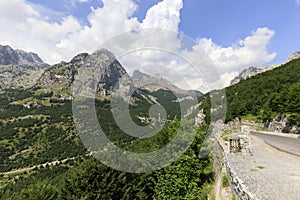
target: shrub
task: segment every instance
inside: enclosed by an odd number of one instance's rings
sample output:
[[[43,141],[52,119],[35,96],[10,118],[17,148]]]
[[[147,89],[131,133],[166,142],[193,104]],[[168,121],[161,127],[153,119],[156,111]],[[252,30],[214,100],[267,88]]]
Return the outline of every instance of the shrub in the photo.
[[[229,180],[227,176],[225,175],[223,175],[222,180],[222,185],[224,188],[229,186]]]

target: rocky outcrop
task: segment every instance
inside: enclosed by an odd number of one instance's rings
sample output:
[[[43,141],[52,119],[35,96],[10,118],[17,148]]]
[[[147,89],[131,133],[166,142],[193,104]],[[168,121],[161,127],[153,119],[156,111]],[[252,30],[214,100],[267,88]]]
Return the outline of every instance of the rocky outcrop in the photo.
[[[0,46],[0,89],[13,88],[17,89],[22,88],[27,88],[31,87],[36,84],[37,80],[48,66],[49,65],[45,64],[37,54],[29,52],[30,53],[20,50],[15,50],[8,46]]]
[[[288,58],[286,62],[286,63],[296,59],[299,59],[300,57],[300,52],[295,52],[291,54]]]
[[[101,49],[91,54],[84,53],[76,55],[69,63],[61,63],[54,66],[46,70],[38,81],[37,86],[44,88],[51,88],[58,91],[64,91],[71,95],[75,79],[78,73],[83,79],[77,81],[82,81],[81,84],[77,84],[76,88],[77,92],[84,91],[90,89],[92,85],[97,87],[96,93],[104,96],[108,96],[117,90],[129,94],[132,88],[132,83],[129,76],[125,70],[121,65],[116,59],[112,53],[105,49]],[[84,73],[86,77],[82,77]],[[85,79],[89,78],[90,80]]]
[[[3,89],[9,88],[13,89],[25,88],[29,88],[35,85],[37,81],[44,71],[46,69],[44,65],[39,65],[35,64],[33,65],[10,65],[0,66],[0,88]]]
[[[281,65],[269,65],[271,66],[267,66],[251,67],[244,70],[236,77],[232,80],[230,84],[233,85],[238,83],[242,80],[245,80],[251,77],[256,75],[267,71],[272,70],[280,66]]]
[[[263,123],[263,127],[267,129],[271,132],[275,132],[282,133],[280,132],[287,133],[293,133],[300,134],[300,127],[296,124],[294,124],[288,120],[288,116],[286,115],[279,115],[279,116],[271,120],[269,120]]]

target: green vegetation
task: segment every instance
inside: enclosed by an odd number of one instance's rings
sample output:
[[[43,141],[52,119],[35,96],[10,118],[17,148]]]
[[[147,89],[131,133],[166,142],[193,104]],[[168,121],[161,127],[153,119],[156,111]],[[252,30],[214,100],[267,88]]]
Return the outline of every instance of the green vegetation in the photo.
[[[226,120],[229,121],[237,117],[244,117],[256,120],[260,120],[264,121],[269,120],[281,114],[288,114],[290,122],[296,124],[300,125],[300,73],[299,74],[300,66],[300,59],[297,59],[275,69],[255,76],[246,80],[244,80],[237,84],[226,88],[227,102],[227,107]]]
[[[257,168],[262,169],[266,168],[263,166],[257,166]]]
[[[151,152],[169,143],[177,133],[179,125],[184,128],[180,134],[196,133],[195,140],[185,153],[176,161],[163,169],[149,173],[137,174],[126,173],[109,168],[93,158],[85,155],[87,152],[77,134],[72,117],[71,101],[59,99],[50,91],[45,92],[38,88],[30,90],[10,90],[3,93],[0,98],[0,171],[4,173],[0,177],[0,199],[7,200],[18,199],[124,199],[207,199],[207,196],[212,195],[212,184],[214,175],[212,171],[212,158],[208,156],[200,159],[198,155],[208,127],[201,127],[197,129],[191,129],[194,120],[180,120],[180,107],[173,93],[161,90],[152,94],[166,109],[168,117],[160,132],[154,136],[146,139],[137,139],[126,134],[116,125],[110,110],[110,101],[107,99],[95,100],[97,117],[101,126],[111,141],[121,148],[135,152]],[[153,102],[144,99],[142,95],[137,93],[132,96],[138,104],[130,106],[130,114],[136,124],[146,125],[149,123],[142,123],[138,117],[143,116],[149,117],[148,111]],[[49,102],[46,104],[33,104],[28,107],[23,106],[27,101],[34,102],[40,102],[40,100]],[[24,169],[10,174],[5,173],[16,169]],[[142,91],[144,95],[149,95],[148,91]],[[189,101],[184,103],[188,107]],[[57,160],[57,164],[50,164]],[[42,163],[49,163],[43,167]]]
[[[227,176],[228,175],[223,175],[222,178],[222,186],[225,188],[229,186],[229,180]]]
[[[228,135],[237,132],[234,130],[223,130],[222,133],[221,138],[225,141],[229,141]]]
[[[235,195],[233,193],[232,200],[236,200],[237,199]]]

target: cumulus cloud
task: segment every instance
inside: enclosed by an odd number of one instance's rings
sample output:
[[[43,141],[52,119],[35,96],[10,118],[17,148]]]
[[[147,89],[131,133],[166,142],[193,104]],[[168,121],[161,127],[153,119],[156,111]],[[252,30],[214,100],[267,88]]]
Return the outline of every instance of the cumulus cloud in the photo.
[[[67,60],[71,59],[74,55],[80,52],[91,52],[97,49],[99,45],[108,39],[113,37],[123,32],[128,31],[136,30],[140,25],[137,18],[131,18],[132,15],[137,8],[137,6],[130,0],[103,0],[104,7],[100,8],[91,8],[91,12],[89,16],[88,15],[88,20],[91,26],[85,26],[81,28],[81,30],[65,36],[60,42],[56,43],[57,51],[57,56],[61,55]]]
[[[259,65],[270,62],[276,57],[276,53],[268,53],[268,45],[276,32],[265,27],[253,31],[251,35],[242,40],[235,44],[229,47],[223,47],[214,43],[211,39],[203,38],[199,39],[198,43],[200,48],[204,49],[209,55],[214,62],[216,66],[220,68],[221,72],[228,72],[234,70],[240,70],[246,67]]]
[[[39,16],[39,13],[30,6],[25,3],[25,1],[21,0],[13,0],[9,1],[0,1],[0,13],[1,21],[18,22],[20,22],[29,17],[38,16]]]
[[[161,2],[149,9],[144,20],[143,19],[142,28],[159,28],[176,31],[178,30],[178,26],[180,22],[180,10],[182,9],[183,5],[183,4],[182,0],[165,0]]]
[[[183,0],[164,0],[151,7],[147,12],[144,20],[140,23],[133,15],[138,6],[131,0],[102,0],[103,7],[93,8],[88,16],[89,26],[82,26],[74,16],[63,16],[59,22],[51,22],[47,17],[40,7],[28,3],[24,0],[12,0],[8,1],[0,1],[0,44],[7,44],[24,50],[37,52],[46,62],[53,64],[63,60],[67,61],[77,54],[83,52],[91,53],[102,45],[120,56],[127,48],[134,51],[118,58],[130,73],[135,67],[151,65],[152,68],[143,70],[153,74],[158,72],[181,88],[188,89],[199,89],[205,92],[215,88],[220,88],[228,85],[231,79],[243,68],[255,65],[260,65],[271,61],[277,54],[269,53],[267,47],[276,32],[265,27],[256,29],[247,37],[228,47],[224,47],[215,43],[209,38],[200,38],[192,46],[183,47],[182,37],[177,33],[180,21],[180,11],[183,6]],[[128,35],[112,43],[104,43],[109,39],[117,36],[129,30]],[[149,28],[154,28],[172,30],[158,32]],[[89,0],[75,0],[82,3]],[[146,49],[153,46],[157,49]],[[140,31],[145,29],[148,31]],[[137,50],[143,48],[145,50]],[[160,66],[157,68],[152,66]]]
[[[76,32],[81,29],[80,25],[78,21],[75,17],[70,16],[62,18],[59,23],[55,22],[50,22],[35,9],[29,4],[28,4],[23,0],[14,0],[10,1],[0,1],[0,17],[1,15],[0,23],[1,27],[0,34],[0,44],[7,44],[13,46],[14,48],[18,48],[39,53],[42,58],[46,61],[52,63],[61,58],[61,56],[54,57],[53,54],[56,50],[56,43],[59,42],[68,35]]]

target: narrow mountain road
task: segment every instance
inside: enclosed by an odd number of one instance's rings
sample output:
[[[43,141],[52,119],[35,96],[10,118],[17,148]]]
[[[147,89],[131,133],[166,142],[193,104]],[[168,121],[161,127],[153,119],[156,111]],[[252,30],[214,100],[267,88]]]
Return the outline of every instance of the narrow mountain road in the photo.
[[[27,171],[29,171],[33,170],[38,167],[44,167],[48,165],[51,166],[53,166],[59,163],[64,163],[70,160],[73,160],[77,158],[78,157],[73,157],[71,158],[67,158],[63,160],[57,161],[59,160],[55,161],[49,162],[37,165],[30,167],[23,168],[19,169],[16,169],[11,171],[5,172],[1,172],[0,174],[4,175],[8,175],[15,174]]]
[[[264,142],[278,150],[295,155],[300,156],[300,139],[298,139],[286,137],[274,135],[270,135],[256,132],[252,132],[251,135],[255,136],[263,140],[264,140]]]
[[[228,146],[224,145],[224,149],[226,149],[227,163],[230,168],[236,175],[235,180],[239,180],[248,194],[252,194],[253,199],[262,200],[300,200],[299,193],[300,195],[300,171],[299,167],[300,163],[300,156],[293,155],[276,149],[268,144],[256,135],[261,135],[259,134],[251,134],[249,138],[250,139],[249,144],[250,153],[229,153],[229,149]],[[265,139],[274,143],[278,141],[276,139],[283,139],[275,137],[275,142],[272,137]],[[291,144],[289,143],[283,142],[284,146]],[[296,151],[294,148],[292,152]]]

